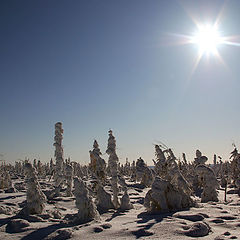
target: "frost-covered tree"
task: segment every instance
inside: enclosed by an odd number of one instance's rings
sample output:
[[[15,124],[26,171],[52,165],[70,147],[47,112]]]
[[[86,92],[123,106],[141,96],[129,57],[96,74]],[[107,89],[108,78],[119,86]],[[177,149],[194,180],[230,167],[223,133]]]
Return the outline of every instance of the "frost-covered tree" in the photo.
[[[44,203],[46,202],[46,198],[42,191],[41,190],[39,182],[38,182],[36,169],[33,167],[31,163],[25,163],[25,167],[24,168],[26,176],[27,192],[27,204],[24,210],[22,211],[26,214],[41,214],[44,209]]]
[[[118,157],[116,153],[116,142],[115,138],[112,133],[112,130],[109,130],[108,146],[106,152],[109,156],[108,164],[109,166],[111,177],[111,182],[113,194],[113,203],[116,209],[117,208],[119,207],[118,195],[119,191],[118,184]]]
[[[99,148],[98,142],[95,140],[94,139],[93,150],[88,152],[90,153],[90,168],[91,170],[98,180],[98,181],[103,183],[105,179],[106,163],[104,159],[102,158],[101,157],[102,154]]]
[[[205,165],[204,165],[201,164],[196,167],[196,171],[199,177],[201,183],[203,187],[203,191],[201,195],[201,202],[216,201],[217,203],[218,199],[217,189],[219,186],[219,184],[215,175],[214,171],[210,168]]]
[[[59,196],[61,187],[63,183],[64,179],[63,167],[64,163],[63,156],[63,149],[62,145],[63,135],[62,137],[63,131],[62,124],[61,122],[57,122],[55,125],[55,134],[54,141],[55,141],[53,145],[55,146],[55,154],[56,162],[54,179],[55,181],[55,196]]]
[[[73,173],[73,166],[72,168],[71,164],[67,164],[66,167],[66,171],[65,169],[66,177],[65,175],[67,188],[66,191],[66,195],[69,197],[73,196],[72,195],[72,189]]]
[[[89,192],[83,181],[77,177],[75,177],[74,180],[74,194],[76,198],[76,206],[78,209],[77,220],[81,223],[87,222],[92,220],[95,219],[99,219],[99,217],[100,217],[98,212],[96,206],[92,200],[91,195],[90,197]]]

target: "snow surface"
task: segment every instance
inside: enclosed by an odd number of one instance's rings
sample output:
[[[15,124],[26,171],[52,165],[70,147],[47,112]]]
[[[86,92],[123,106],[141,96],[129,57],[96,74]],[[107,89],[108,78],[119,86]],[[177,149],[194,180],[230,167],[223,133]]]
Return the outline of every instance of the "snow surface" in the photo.
[[[23,217],[17,215],[24,205],[26,198],[26,190],[22,190],[15,193],[4,193],[4,190],[0,194],[0,240],[7,239],[11,240],[20,239],[24,240],[53,239],[80,239],[89,240],[128,239],[172,239],[176,240],[187,239],[196,239],[196,237],[190,237],[186,234],[195,222],[206,223],[211,229],[207,235],[199,238],[204,240],[207,239],[240,239],[240,197],[236,194],[228,194],[226,203],[223,201],[224,197],[224,190],[218,190],[220,201],[216,203],[212,202],[204,203],[200,203],[200,199],[196,198],[199,206],[183,211],[154,215],[148,214],[143,204],[145,194],[150,188],[143,189],[133,182],[127,181],[131,203],[134,205],[134,209],[123,212],[115,210],[110,210],[106,213],[101,214],[101,219],[83,224],[72,223],[69,221],[78,211],[75,205],[75,201],[74,197],[65,197],[65,193],[61,192],[63,196],[47,202],[45,212],[37,217],[31,216],[25,220],[29,221],[29,226],[23,228],[18,232],[14,233],[9,230],[9,225],[12,219],[19,219]],[[53,188],[53,182],[41,178],[40,183],[43,192],[47,193],[47,191]],[[24,179],[19,179],[14,181],[24,185]],[[106,186],[107,191],[111,192],[110,186]]]

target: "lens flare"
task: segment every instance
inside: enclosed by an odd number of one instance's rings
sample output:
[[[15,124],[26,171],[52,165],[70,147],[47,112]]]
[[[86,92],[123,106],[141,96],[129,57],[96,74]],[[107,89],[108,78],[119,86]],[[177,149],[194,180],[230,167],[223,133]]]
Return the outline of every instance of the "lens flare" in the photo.
[[[198,46],[200,55],[207,54],[207,55],[212,54],[217,55],[217,47],[221,44],[223,43],[223,39],[220,35],[219,31],[218,30],[215,26],[207,25],[201,25],[203,26],[198,26],[198,32],[194,35],[191,38],[191,43],[195,44]]]

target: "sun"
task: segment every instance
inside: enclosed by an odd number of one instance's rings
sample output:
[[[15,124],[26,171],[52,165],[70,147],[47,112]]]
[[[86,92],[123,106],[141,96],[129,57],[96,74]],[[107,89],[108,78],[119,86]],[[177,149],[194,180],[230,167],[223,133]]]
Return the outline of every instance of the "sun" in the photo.
[[[201,56],[205,54],[207,55],[214,54],[212,55],[217,55],[218,53],[218,49],[219,45],[223,43],[223,39],[220,34],[216,26],[208,25],[200,25],[199,27],[198,25],[198,30],[191,38],[190,42],[197,45],[199,50],[199,53]]]
[[[217,59],[222,65],[228,69],[228,67],[221,55],[220,51],[225,49],[226,52],[226,46],[240,47],[240,35],[225,35],[222,28],[222,18],[225,7],[225,3],[216,17],[215,22],[212,18],[211,22],[207,21],[200,22],[196,17],[189,12],[189,15],[195,26],[195,30],[192,34],[174,33],[167,33],[171,38],[166,39],[166,43],[169,45],[194,45],[198,50],[196,57],[193,61],[193,65],[191,73],[191,77],[193,75],[198,66],[202,60],[207,60],[207,64],[211,64],[210,57],[211,55],[213,59]]]

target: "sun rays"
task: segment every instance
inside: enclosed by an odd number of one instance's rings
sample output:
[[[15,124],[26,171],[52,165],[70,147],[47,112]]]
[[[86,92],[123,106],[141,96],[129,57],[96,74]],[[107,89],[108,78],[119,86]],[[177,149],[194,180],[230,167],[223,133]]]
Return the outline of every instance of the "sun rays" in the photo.
[[[223,16],[225,5],[225,3],[217,16],[214,22],[201,22],[196,19],[193,15],[188,12],[188,14],[191,18],[195,25],[195,30],[190,34],[172,33],[168,35],[172,38],[167,44],[178,45],[195,45],[197,48],[196,58],[195,58],[191,72],[191,76],[196,70],[200,62],[203,58],[215,58],[222,64],[227,68],[227,66],[221,54],[221,48],[225,45],[237,47],[240,47],[240,41],[239,43],[240,36],[225,36],[223,29],[220,28],[221,19]]]
[[[196,44],[198,47],[199,51],[199,55],[201,56],[204,54],[210,55],[209,54],[217,55],[218,49],[217,49],[219,45],[223,43],[223,39],[220,34],[218,30],[215,26],[207,25],[199,25],[198,28],[198,30],[194,36],[192,36],[191,41],[191,43]]]

